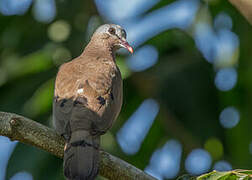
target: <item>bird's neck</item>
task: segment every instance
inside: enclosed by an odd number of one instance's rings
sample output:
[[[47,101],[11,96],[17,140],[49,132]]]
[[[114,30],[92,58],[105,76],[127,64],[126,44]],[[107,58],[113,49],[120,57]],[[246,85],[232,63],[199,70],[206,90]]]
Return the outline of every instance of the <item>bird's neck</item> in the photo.
[[[97,56],[111,59],[111,60],[115,61],[115,51],[109,44],[106,40],[101,39],[99,40],[91,40],[87,46],[86,47],[82,54],[82,55],[86,55],[94,57]]]

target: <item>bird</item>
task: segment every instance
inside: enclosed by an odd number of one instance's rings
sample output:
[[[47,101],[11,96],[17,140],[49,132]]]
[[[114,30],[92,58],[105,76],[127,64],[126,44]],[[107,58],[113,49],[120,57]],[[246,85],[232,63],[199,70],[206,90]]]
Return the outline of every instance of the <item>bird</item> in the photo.
[[[118,49],[124,48],[133,54],[133,49],[126,40],[126,32],[121,26],[114,24],[104,24],[97,28],[93,34],[90,41],[80,56],[68,62],[61,65],[56,76],[54,91],[53,108],[53,123],[57,133],[63,137],[65,141],[63,164],[63,172],[67,180],[93,180],[97,176],[99,169],[99,160],[100,136],[106,133],[111,127],[118,116],[122,106],[123,96],[123,87],[121,73],[116,63],[115,54]]]

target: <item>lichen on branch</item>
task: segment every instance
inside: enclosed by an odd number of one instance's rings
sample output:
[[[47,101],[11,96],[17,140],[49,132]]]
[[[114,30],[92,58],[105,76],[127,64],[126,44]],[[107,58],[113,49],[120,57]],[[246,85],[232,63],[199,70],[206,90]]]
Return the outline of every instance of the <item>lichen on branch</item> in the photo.
[[[56,133],[54,130],[41,124],[22,116],[12,113],[0,112],[0,135],[9,137],[12,140],[17,140],[23,143],[37,147],[50,153],[60,158],[63,158],[64,139],[58,135]],[[156,179],[141,170],[118,158],[104,151],[100,151],[101,160],[100,163],[100,175],[112,180],[153,180]]]

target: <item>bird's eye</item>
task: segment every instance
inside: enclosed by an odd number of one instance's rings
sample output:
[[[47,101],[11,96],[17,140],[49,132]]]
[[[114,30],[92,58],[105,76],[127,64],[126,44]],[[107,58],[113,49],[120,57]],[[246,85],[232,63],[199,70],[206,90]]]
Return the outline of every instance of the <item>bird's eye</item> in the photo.
[[[124,37],[126,40],[126,32],[123,28],[121,31],[122,37]]]
[[[108,32],[113,35],[115,35],[115,29],[111,27],[112,28],[109,28]]]

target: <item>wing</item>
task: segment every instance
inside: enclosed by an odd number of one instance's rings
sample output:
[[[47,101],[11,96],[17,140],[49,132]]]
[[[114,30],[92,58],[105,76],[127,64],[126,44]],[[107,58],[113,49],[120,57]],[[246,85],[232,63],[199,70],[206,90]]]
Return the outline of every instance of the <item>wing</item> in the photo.
[[[98,131],[105,131],[110,127],[120,111],[122,102],[122,82],[120,72],[116,65],[112,66],[114,64],[108,63],[100,63],[108,61],[99,58],[99,61],[90,59],[84,62],[80,59],[77,59],[63,65],[60,69],[57,76],[55,86],[55,95],[53,109],[53,115],[55,127],[59,134],[64,134],[70,125],[72,131],[79,128],[88,130],[93,129],[98,129]]]

